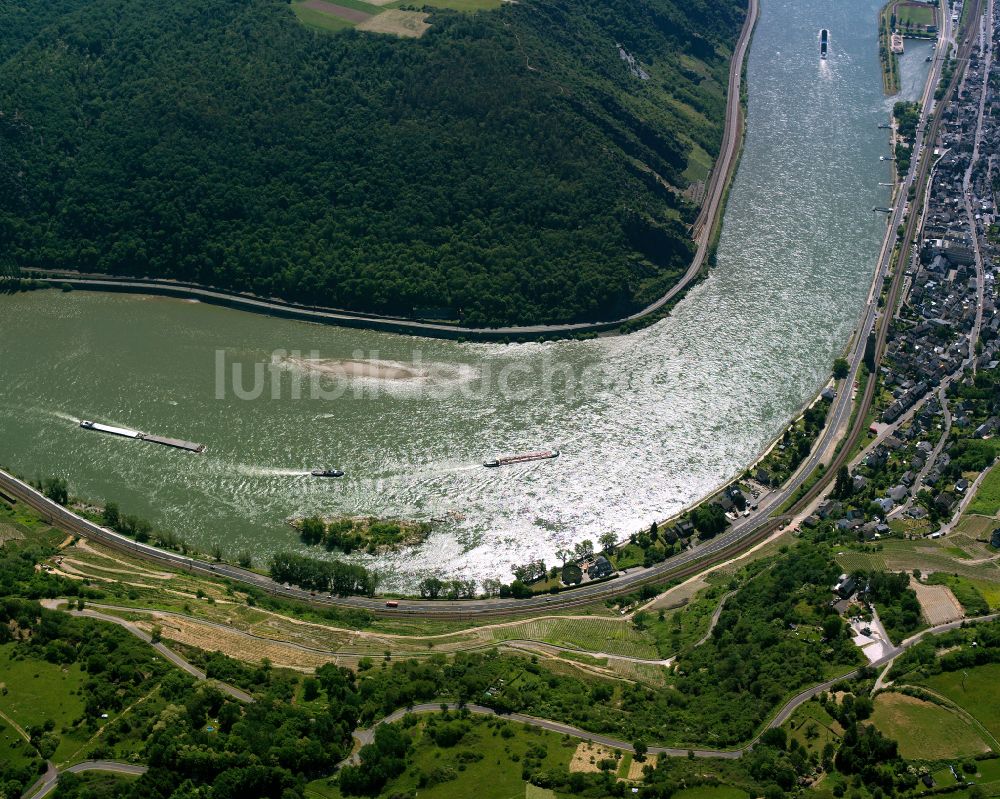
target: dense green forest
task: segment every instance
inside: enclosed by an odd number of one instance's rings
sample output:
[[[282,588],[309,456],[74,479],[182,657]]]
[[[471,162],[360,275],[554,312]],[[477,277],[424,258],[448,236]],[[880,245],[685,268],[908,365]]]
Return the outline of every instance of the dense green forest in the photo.
[[[434,9],[429,32],[416,41],[352,31],[330,34],[305,28],[281,0],[57,0],[48,4],[5,3],[0,10],[0,239],[6,266],[76,269],[139,276],[167,276],[306,302],[379,312],[442,316],[474,325],[613,318],[657,296],[683,272],[693,252],[687,228],[698,208],[681,193],[704,174],[721,141],[728,58],[746,11],[737,0],[527,0],[475,15]],[[650,75],[644,80],[620,55],[619,44]]]

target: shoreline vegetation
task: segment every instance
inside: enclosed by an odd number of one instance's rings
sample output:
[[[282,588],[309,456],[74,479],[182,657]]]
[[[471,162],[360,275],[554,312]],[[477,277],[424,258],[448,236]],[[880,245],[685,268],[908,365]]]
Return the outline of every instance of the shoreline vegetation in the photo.
[[[879,14],[879,55],[882,68],[883,91],[886,96],[897,95],[900,89],[898,55],[891,50],[891,37],[894,27],[895,16],[892,12],[896,4],[896,0],[890,0],[882,8]]]

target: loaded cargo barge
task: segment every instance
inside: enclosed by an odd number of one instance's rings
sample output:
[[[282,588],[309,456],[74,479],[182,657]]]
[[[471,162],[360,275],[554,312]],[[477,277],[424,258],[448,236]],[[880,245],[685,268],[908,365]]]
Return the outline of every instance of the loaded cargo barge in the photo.
[[[509,456],[499,457],[493,460],[484,462],[484,466],[490,468],[494,468],[502,466],[555,458],[560,455],[560,450],[546,450]]]
[[[79,426],[85,429],[116,435],[122,437],[152,442],[166,446],[196,453],[202,453],[206,447],[202,444],[144,433],[135,430],[107,425],[87,420],[82,420]]]

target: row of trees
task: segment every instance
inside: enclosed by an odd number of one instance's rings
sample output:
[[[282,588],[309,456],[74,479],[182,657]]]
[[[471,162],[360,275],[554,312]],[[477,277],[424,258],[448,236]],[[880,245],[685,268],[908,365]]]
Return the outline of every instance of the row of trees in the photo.
[[[458,579],[447,581],[434,577],[429,577],[420,581],[418,588],[421,597],[432,599],[444,598],[453,600],[462,599],[472,599],[476,597],[476,582],[472,580],[464,580]]]
[[[290,584],[308,590],[318,592],[330,592],[341,596],[358,595],[374,595],[378,584],[378,577],[376,573],[357,564],[346,563],[339,561],[327,561],[314,559],[294,553],[282,552],[274,555],[270,563],[270,575],[277,582]]]

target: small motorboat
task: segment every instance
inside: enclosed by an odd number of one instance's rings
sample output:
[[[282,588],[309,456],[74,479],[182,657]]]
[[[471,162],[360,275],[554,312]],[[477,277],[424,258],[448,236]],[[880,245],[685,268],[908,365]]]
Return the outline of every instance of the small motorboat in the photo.
[[[338,478],[344,476],[344,472],[337,469],[315,469],[310,472],[313,477],[324,478]]]

